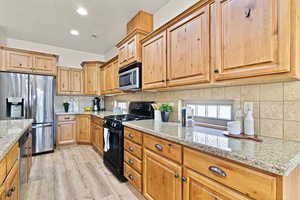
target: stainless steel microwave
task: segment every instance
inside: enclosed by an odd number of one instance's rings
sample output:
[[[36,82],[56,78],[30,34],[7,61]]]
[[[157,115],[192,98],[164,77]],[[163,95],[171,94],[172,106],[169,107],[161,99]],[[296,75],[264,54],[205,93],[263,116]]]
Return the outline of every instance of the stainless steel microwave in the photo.
[[[129,66],[124,69],[121,69],[119,72],[119,84],[120,90],[127,91],[132,91],[139,90],[141,87],[141,63],[136,63],[134,64]]]

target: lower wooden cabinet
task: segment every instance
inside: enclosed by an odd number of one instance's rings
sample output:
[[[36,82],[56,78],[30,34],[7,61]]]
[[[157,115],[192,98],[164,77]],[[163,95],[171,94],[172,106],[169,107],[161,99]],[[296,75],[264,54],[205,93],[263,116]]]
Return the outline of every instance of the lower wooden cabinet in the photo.
[[[181,183],[182,168],[181,166],[155,153],[154,153],[149,150],[144,148],[144,158],[143,163],[144,161],[143,184],[143,192],[145,197],[150,200],[180,200],[182,196],[182,181]]]
[[[80,143],[90,144],[91,140],[91,116],[89,115],[78,115],[76,116],[77,132],[77,142]]]
[[[6,196],[5,200],[19,200],[19,166],[19,162],[16,162],[14,166],[8,175],[8,176],[5,182],[6,186]]]
[[[183,200],[249,200],[251,199],[244,196],[239,193],[232,190],[212,180],[187,168],[184,168],[183,173]]]
[[[92,145],[98,152],[103,153],[103,126],[102,126],[98,124],[93,122],[91,126],[91,143]]]
[[[60,145],[67,144],[71,144],[76,142],[76,121],[71,121],[67,122],[60,122],[58,123],[57,134],[57,144]]]

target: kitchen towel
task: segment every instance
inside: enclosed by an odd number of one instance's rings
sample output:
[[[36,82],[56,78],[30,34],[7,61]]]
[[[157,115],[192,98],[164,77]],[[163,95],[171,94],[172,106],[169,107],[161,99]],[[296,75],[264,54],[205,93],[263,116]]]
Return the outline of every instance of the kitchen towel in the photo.
[[[104,152],[107,152],[110,148],[109,138],[110,134],[109,129],[105,128],[104,129]]]

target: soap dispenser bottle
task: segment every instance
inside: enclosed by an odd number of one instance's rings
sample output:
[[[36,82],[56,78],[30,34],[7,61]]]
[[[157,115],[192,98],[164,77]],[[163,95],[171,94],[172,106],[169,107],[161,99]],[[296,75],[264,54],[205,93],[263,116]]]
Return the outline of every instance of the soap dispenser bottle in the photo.
[[[254,121],[253,114],[251,110],[248,110],[246,114],[246,116],[244,120],[244,132],[245,134],[250,136],[254,136],[255,132],[254,134]]]

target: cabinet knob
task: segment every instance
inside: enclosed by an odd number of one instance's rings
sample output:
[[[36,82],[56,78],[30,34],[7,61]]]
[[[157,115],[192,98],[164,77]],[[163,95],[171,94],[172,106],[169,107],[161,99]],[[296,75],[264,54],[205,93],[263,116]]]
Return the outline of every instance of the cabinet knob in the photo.
[[[11,197],[12,193],[13,192],[9,191],[6,193],[6,197]]]
[[[187,182],[187,178],[186,177],[182,177],[182,181],[185,182]]]
[[[133,180],[133,176],[131,174],[127,177],[131,180]]]
[[[181,176],[179,174],[175,174],[174,176],[175,178],[179,178]]]
[[[133,151],[134,149],[134,147],[130,146],[128,147],[129,151]]]
[[[22,64],[22,63],[20,63],[19,65],[21,68]]]
[[[134,136],[134,135],[130,133],[127,135],[131,138],[135,137]]]
[[[215,68],[214,73],[219,73],[219,71],[220,70],[216,69]]]
[[[16,188],[15,186],[11,188],[10,191],[13,192],[17,189]]]
[[[128,164],[131,165],[135,162],[134,161],[130,159],[129,161],[128,159]]]
[[[155,144],[155,148],[160,151],[164,150],[163,149],[163,147],[159,144]]]

